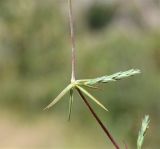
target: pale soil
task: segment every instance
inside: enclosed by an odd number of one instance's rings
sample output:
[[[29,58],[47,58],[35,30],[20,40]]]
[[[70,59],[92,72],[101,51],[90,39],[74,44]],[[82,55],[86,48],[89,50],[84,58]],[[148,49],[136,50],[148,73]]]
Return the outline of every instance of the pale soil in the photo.
[[[100,139],[105,136],[98,136],[98,133],[92,131],[82,127],[77,123],[73,121],[73,122],[68,123],[65,118],[65,120],[55,118],[55,116],[51,117],[52,116],[48,117],[44,116],[30,120],[24,118],[20,118],[16,116],[13,114],[4,112],[0,112],[0,149],[96,149],[96,148],[100,149],[104,149],[106,148],[111,149],[114,147],[107,147],[107,142],[103,140],[105,140],[106,139],[100,140]],[[103,133],[99,131],[100,135]]]

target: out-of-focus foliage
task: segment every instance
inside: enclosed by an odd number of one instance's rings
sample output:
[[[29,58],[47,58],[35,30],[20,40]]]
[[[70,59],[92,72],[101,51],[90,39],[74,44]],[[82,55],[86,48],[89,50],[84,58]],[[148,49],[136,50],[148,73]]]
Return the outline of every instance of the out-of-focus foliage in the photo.
[[[89,28],[92,30],[97,30],[104,27],[110,23],[114,18],[115,11],[116,7],[115,5],[104,5],[97,3],[96,3],[92,5],[88,10],[86,17],[86,23],[87,23]]]
[[[92,78],[106,74],[111,74],[115,72],[122,71],[132,68],[137,68],[141,70],[142,74],[126,80],[105,85],[96,95],[104,100],[102,102],[108,106],[110,112],[106,114],[96,109],[104,122],[107,123],[113,134],[119,141],[124,140],[131,146],[136,146],[136,140],[140,121],[144,114],[149,114],[152,121],[144,144],[144,148],[159,149],[160,125],[160,121],[159,117],[160,109],[160,49],[160,29],[158,26],[159,21],[157,18],[160,8],[159,3],[155,1],[149,2],[151,5],[136,2],[133,6],[130,1],[120,2],[114,0],[114,4],[109,6],[114,7],[114,17],[108,20],[107,24],[94,31],[87,26],[89,18],[88,19],[90,9],[93,5],[91,1],[85,1],[87,6],[80,5],[78,0],[73,5],[77,8],[76,19],[77,61],[77,73],[78,79],[85,78]],[[71,64],[69,31],[67,9],[67,2],[62,0],[1,0],[0,3],[0,105],[1,109],[22,117],[27,116],[29,122],[31,116],[40,117],[45,115],[42,110],[49,102],[51,98],[55,97],[60,90],[70,81],[70,76]],[[75,142],[80,138],[77,136],[84,137],[82,131],[89,127],[89,133],[85,139],[96,141],[98,139],[101,143],[94,143],[92,147],[92,141],[86,144],[92,149],[101,145],[103,149],[107,144],[104,136],[88,113],[83,104],[77,96],[78,103],[73,104],[74,115],[70,125],[66,126],[71,133],[67,133],[70,138],[75,137]],[[66,115],[66,108],[68,101],[66,96],[66,103],[61,102],[54,107],[53,112],[49,112],[50,118],[53,119],[55,115],[59,117]],[[56,125],[63,120],[56,117]],[[109,8],[107,3],[106,2],[103,7]],[[74,143],[81,145],[86,142]],[[65,135],[60,130],[61,136]],[[74,124],[75,120],[79,125]]]

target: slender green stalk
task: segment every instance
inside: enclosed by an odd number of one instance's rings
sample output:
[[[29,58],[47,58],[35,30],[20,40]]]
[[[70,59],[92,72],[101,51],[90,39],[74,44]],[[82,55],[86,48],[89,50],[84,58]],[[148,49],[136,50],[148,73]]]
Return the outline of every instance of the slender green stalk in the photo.
[[[71,82],[74,82],[76,78],[75,75],[75,66],[76,56],[75,41],[74,26],[73,16],[72,9],[72,0],[68,0],[69,12],[69,16],[70,30],[71,37],[72,51],[72,67],[71,78]]]

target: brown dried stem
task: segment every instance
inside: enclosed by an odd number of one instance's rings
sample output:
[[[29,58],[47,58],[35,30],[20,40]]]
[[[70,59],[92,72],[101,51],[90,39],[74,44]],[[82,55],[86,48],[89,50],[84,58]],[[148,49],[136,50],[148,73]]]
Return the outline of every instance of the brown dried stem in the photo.
[[[90,105],[86,98],[85,97],[82,93],[77,87],[76,89],[83,100],[90,111],[96,120],[103,130],[112,143],[115,147],[116,149],[120,149],[119,145],[118,145],[114,139],[111,134],[108,130],[104,125],[93,109]]]

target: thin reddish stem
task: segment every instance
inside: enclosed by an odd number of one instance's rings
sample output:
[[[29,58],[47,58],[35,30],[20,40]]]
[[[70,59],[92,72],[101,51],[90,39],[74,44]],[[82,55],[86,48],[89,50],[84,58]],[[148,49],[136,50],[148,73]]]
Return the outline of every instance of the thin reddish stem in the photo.
[[[90,105],[86,98],[85,97],[82,93],[77,87],[76,89],[83,100],[90,111],[94,117],[101,127],[107,136],[115,147],[116,149],[120,149],[119,145],[116,143],[116,142],[107,128],[107,126],[106,128],[102,122],[93,109]]]
[[[74,26],[73,16],[72,7],[72,0],[68,0],[69,12],[69,16],[70,30],[71,39],[72,49],[72,63],[71,61],[72,65],[71,80],[71,82],[74,82],[75,80],[75,70],[76,72],[75,68],[76,54],[75,55],[76,51],[75,46],[75,41]]]

